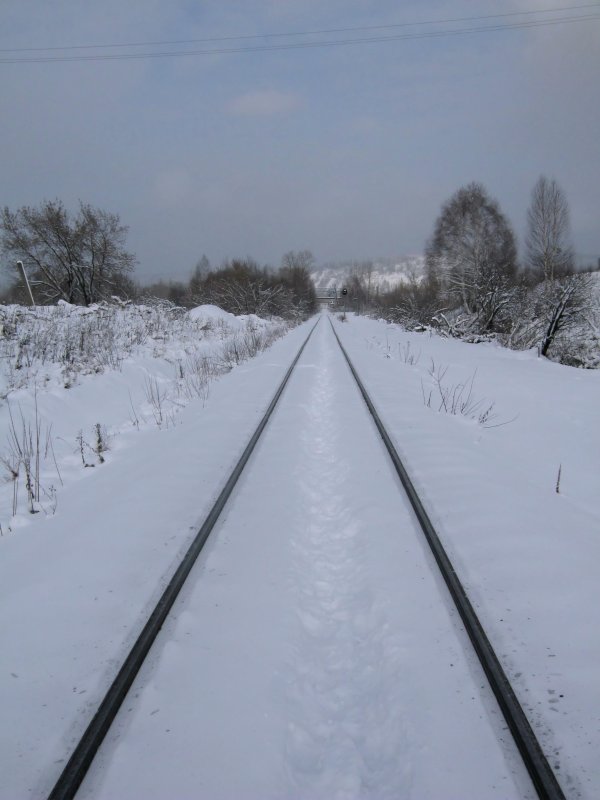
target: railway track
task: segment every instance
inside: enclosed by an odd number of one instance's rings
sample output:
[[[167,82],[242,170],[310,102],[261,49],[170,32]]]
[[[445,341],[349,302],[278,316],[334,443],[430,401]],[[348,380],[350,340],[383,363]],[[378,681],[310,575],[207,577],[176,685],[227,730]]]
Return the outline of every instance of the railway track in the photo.
[[[256,613],[265,616],[265,627],[269,624],[285,638],[293,625],[292,618],[287,612],[273,609],[273,601],[285,597],[297,605],[302,628],[293,643],[294,650],[306,653],[306,663],[288,662],[283,671],[287,676],[288,688],[280,691],[279,697],[294,722],[284,727],[282,720],[264,723],[263,740],[283,735],[290,760],[295,789],[308,792],[310,788],[308,755],[312,751],[317,759],[329,751],[331,761],[352,764],[357,760],[351,754],[360,749],[362,766],[354,776],[354,781],[369,786],[369,780],[387,780],[386,786],[395,788],[390,796],[401,796],[404,779],[393,774],[402,772],[398,762],[405,747],[410,751],[410,736],[398,732],[397,718],[401,712],[394,713],[394,696],[384,700],[385,707],[370,724],[369,719],[372,712],[372,698],[385,692],[393,683],[373,684],[373,678],[356,687],[350,698],[336,699],[347,683],[352,684],[363,666],[365,674],[371,675],[373,652],[377,651],[381,660],[397,670],[397,677],[401,679],[404,668],[410,676],[412,668],[418,683],[418,662],[413,663],[415,655],[405,656],[405,664],[398,664],[398,652],[402,650],[401,636],[405,636],[408,617],[391,618],[392,611],[385,611],[385,602],[377,598],[368,604],[368,616],[377,617],[376,621],[356,623],[355,617],[362,619],[364,602],[358,599],[378,590],[371,587],[380,585],[394,587],[394,569],[391,558],[400,556],[398,541],[389,538],[381,542],[383,549],[387,548],[388,556],[383,564],[372,562],[372,574],[377,576],[376,582],[366,573],[364,564],[375,558],[370,548],[365,552],[364,533],[369,525],[358,523],[343,507],[345,501],[350,505],[354,501],[344,493],[344,471],[357,471],[356,456],[353,450],[352,436],[336,430],[336,417],[340,415],[333,401],[344,391],[347,398],[352,390],[356,394],[349,417],[349,425],[356,426],[362,415],[358,393],[352,388],[348,368],[381,437],[396,475],[404,488],[412,510],[396,512],[405,526],[415,528],[414,517],[422,531],[460,617],[520,756],[538,797],[558,800],[564,796],[493,649],[459,580],[382,422],[334,328],[321,323],[318,336],[320,349],[312,360],[302,356],[319,322],[318,320],[297,354],[252,438],[197,535],[151,615],[81,739],[78,743],[50,795],[48,800],[64,800],[75,797],[111,726],[115,720],[138,674],[146,669],[146,682],[154,667],[145,667],[144,663],[161,629],[178,624],[169,622],[169,614],[178,597],[189,596],[192,589],[184,584],[216,524],[230,526],[229,517],[235,518],[236,508],[231,506],[242,502],[245,487],[233,491],[243,473],[247,485],[255,474],[264,473],[263,482],[286,463],[285,454],[277,453],[275,430],[279,416],[284,414],[284,410],[274,416],[274,411],[287,386],[301,368],[311,377],[296,381],[296,392],[301,384],[312,385],[312,394],[306,395],[308,389],[304,385],[302,399],[285,412],[289,419],[281,422],[281,431],[296,427],[293,421],[308,415],[305,434],[289,450],[290,454],[305,451],[304,462],[296,455],[291,460],[298,460],[297,472],[305,477],[301,483],[304,501],[291,516],[287,506],[297,505],[297,493],[282,486],[282,498],[289,491],[289,503],[280,509],[276,497],[271,499],[275,509],[272,515],[286,525],[291,525],[292,561],[297,587],[291,590],[283,579],[271,575],[266,564],[260,586],[270,583],[277,587],[263,602],[260,596],[245,605],[256,606],[255,612],[246,611],[244,604],[233,606],[231,613],[242,616],[239,633],[243,640],[245,614]],[[454,660],[441,680],[454,681],[455,663],[462,658],[456,651],[456,641],[461,639],[460,631],[440,632],[443,624],[433,611],[427,611],[433,622],[423,624],[423,635],[415,631],[412,645],[418,644],[418,635],[427,636],[427,624],[431,626],[431,635],[442,637],[441,653],[449,649],[454,653]],[[357,718],[367,719],[358,726],[367,731],[388,730],[387,741],[380,744],[382,752],[393,748],[386,760],[376,751],[372,742],[360,738],[362,734],[356,731]],[[250,675],[247,691],[243,691],[243,666],[238,676],[240,686],[238,704],[243,709],[249,693],[253,690],[251,679],[260,673],[259,669],[252,670],[253,646],[250,642],[247,652],[249,662],[247,671]],[[372,426],[368,432],[362,422],[364,433],[355,438],[361,441],[367,463],[370,467],[375,456],[367,454],[381,447],[374,439]],[[504,760],[512,761],[515,770],[512,746],[505,742],[491,761],[499,782]],[[437,579],[426,576],[431,564],[422,565],[417,552],[421,545],[411,542],[405,551],[423,573],[420,579],[425,582]],[[269,553],[278,554],[276,564],[291,556],[284,554],[285,539],[280,536],[269,540]],[[269,511],[263,507],[260,512],[251,504],[256,520],[264,519],[254,524],[258,531],[268,525]],[[465,714],[463,725],[468,728],[480,724],[472,720],[462,701],[456,708],[456,714]],[[467,739],[474,742],[481,736],[483,741],[490,734],[484,724],[485,732],[465,731]],[[348,451],[347,461],[336,466],[323,467],[336,459],[338,451]],[[373,482],[371,488],[373,496],[370,517],[381,503],[376,502],[375,495],[383,490]],[[495,716],[496,710],[489,705],[492,701],[484,697],[481,702],[487,716]],[[314,735],[310,727],[315,721],[314,730],[329,726],[327,733],[320,733],[307,744],[306,735]],[[250,548],[241,559],[238,569],[242,570],[252,549],[248,543],[237,548]],[[224,719],[223,708],[215,701],[215,721]],[[215,760],[220,756],[219,743],[207,747]],[[259,767],[265,756],[257,744],[258,749],[253,759]],[[270,465],[261,467],[264,454],[274,451]],[[204,631],[204,642],[210,642],[215,629],[210,627]],[[395,519],[383,519],[381,525],[394,527],[398,524]],[[473,657],[467,654],[465,670],[473,670]],[[453,760],[453,749],[449,744],[446,755],[449,766]],[[399,630],[382,638],[381,631],[395,627]],[[181,686],[190,686],[194,678],[180,679]],[[215,796],[207,786],[204,795],[200,789],[197,796]],[[352,767],[346,766],[346,779],[352,780]],[[243,472],[251,456],[253,460],[251,471]],[[369,757],[379,764],[376,768],[368,767]],[[269,787],[262,787],[261,796],[269,796]],[[205,571],[198,586],[208,582]],[[282,654],[271,654],[274,665]],[[85,791],[85,796],[95,796],[93,788]],[[517,796],[499,791],[498,797]],[[400,693],[398,703],[406,703],[406,698]],[[264,441],[270,434],[266,432],[271,430],[273,442]],[[327,791],[334,787],[321,784],[321,789]],[[521,780],[520,785],[524,795],[528,791]],[[323,495],[323,485],[329,486],[329,492]],[[377,468],[383,471],[390,468],[388,464]],[[265,696],[272,690],[265,683]],[[496,735],[503,728],[496,723]],[[246,580],[242,575],[234,583]],[[392,752],[395,741],[398,752]],[[348,532],[340,539],[340,531]],[[475,781],[481,777],[476,770]],[[277,797],[283,793],[280,785]],[[418,763],[417,747],[414,758]],[[482,693],[487,696],[489,692],[485,688]],[[223,730],[222,735],[227,736],[229,731]],[[305,650],[297,642],[304,642]],[[346,364],[341,361],[340,354],[344,357]],[[408,505],[403,499],[397,502]],[[216,554],[209,552],[208,559]],[[334,512],[327,507],[330,502]],[[219,539],[224,534],[220,528]],[[332,620],[338,620],[332,628]],[[238,790],[243,790],[243,781]],[[461,642],[459,649],[466,644]]]

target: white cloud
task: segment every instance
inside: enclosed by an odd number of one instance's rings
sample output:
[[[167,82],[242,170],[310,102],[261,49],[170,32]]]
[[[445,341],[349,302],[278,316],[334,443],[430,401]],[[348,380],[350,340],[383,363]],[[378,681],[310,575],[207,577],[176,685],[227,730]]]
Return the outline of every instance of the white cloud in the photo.
[[[292,93],[285,93],[274,90],[256,90],[244,94],[231,101],[228,108],[231,114],[246,116],[268,116],[285,113],[298,109],[301,104],[299,97]]]

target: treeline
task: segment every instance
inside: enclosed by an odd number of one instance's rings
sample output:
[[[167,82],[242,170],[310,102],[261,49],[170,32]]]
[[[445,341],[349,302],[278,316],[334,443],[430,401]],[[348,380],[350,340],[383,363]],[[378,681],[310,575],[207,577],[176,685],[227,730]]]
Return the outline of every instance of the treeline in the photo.
[[[139,289],[137,298],[142,301],[154,298],[161,298],[182,306],[191,307],[208,303],[216,305],[236,315],[253,313],[263,317],[277,316],[284,317],[305,317],[315,312],[317,308],[315,288],[310,276],[310,268],[315,261],[310,251],[291,251],[283,255],[280,268],[261,267],[251,258],[230,260],[214,270],[205,255],[197,264],[189,282],[158,282]]]
[[[362,306],[391,321],[398,322],[409,328],[434,327],[446,334],[474,341],[492,337],[513,348],[524,349],[537,346],[541,355],[549,355],[560,343],[564,350],[565,334],[580,325],[597,304],[593,297],[590,274],[577,272],[570,238],[568,205],[564,192],[555,181],[542,176],[533,189],[527,216],[527,233],[522,261],[518,260],[516,238],[500,207],[481,184],[473,183],[461,188],[443,205],[425,252],[425,275],[414,276],[391,291],[374,295],[369,289],[368,269],[352,276],[349,292]],[[568,363],[579,363],[577,355],[565,351],[556,355]]]
[[[213,270],[205,255],[201,258],[188,282],[160,282],[147,286],[138,285],[133,278],[136,256],[126,249],[127,226],[122,224],[118,215],[81,203],[76,214],[70,213],[59,200],[43,202],[39,207],[23,207],[14,212],[5,206],[0,215],[0,244],[13,281],[1,296],[0,301],[28,304],[32,297],[37,305],[54,304],[60,301],[87,306],[114,297],[135,301],[164,300],[187,308],[210,302],[236,314],[256,314],[262,316],[303,317],[312,314],[317,308],[316,296],[309,272],[315,260],[309,251],[289,252],[284,255],[279,268],[262,267],[250,258],[232,260]]]

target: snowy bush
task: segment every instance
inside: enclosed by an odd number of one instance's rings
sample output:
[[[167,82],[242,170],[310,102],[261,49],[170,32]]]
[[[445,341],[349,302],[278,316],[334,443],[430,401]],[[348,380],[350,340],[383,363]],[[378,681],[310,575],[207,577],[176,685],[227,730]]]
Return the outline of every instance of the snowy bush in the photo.
[[[515,349],[527,349],[536,347],[541,355],[571,366],[592,368],[600,366],[600,273],[581,273],[552,280],[543,281],[530,289],[522,289],[511,310],[512,322],[509,333],[499,337],[502,343]]]
[[[237,317],[211,305],[189,311],[164,301],[138,305],[116,301],[81,307],[62,302],[55,306],[29,308],[13,305],[0,307],[0,481],[0,533],[12,527],[20,513],[54,512],[57,500],[56,485],[62,485],[66,472],[103,465],[109,456],[111,438],[120,430],[153,426],[166,429],[175,423],[179,409],[196,399],[207,401],[212,380],[260,352],[289,330],[291,323],[279,320],[267,321],[253,315]],[[117,384],[125,395],[116,405],[120,406],[107,423],[103,400]]]

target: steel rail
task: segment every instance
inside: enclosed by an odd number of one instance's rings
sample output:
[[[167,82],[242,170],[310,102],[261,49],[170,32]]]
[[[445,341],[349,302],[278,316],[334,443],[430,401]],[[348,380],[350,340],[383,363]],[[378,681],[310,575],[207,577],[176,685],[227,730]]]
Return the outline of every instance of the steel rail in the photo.
[[[336,331],[330,317],[331,328],[393,463],[396,472],[409,499],[416,517],[425,536],[473,646],[536,790],[540,800],[565,800],[565,796],[525,714],[460,580],[422,503],[390,437],[370,397]]]
[[[49,795],[47,800],[73,800],[102,742],[121,706],[165,620],[221,513],[270,418],[300,357],[320,320],[320,316],[303,343],[287,371],[260,422],[205,520],[173,575],[128,654]]]

